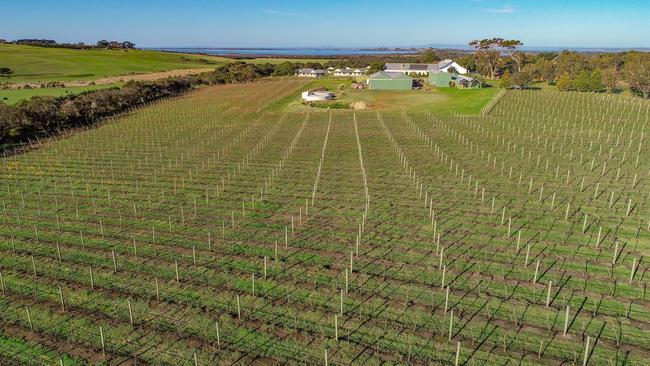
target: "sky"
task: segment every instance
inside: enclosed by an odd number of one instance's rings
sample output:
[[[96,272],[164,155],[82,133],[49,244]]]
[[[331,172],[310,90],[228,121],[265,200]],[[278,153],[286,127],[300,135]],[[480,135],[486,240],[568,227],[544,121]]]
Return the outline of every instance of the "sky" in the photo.
[[[8,39],[29,38],[46,38],[64,42],[80,42],[93,43],[101,39],[134,41],[138,47],[358,47],[447,45],[464,45],[473,39],[493,37],[520,39],[528,46],[551,47],[650,47],[650,0],[365,0],[296,1],[284,0],[31,0],[17,1],[4,0],[0,17],[0,38]]]

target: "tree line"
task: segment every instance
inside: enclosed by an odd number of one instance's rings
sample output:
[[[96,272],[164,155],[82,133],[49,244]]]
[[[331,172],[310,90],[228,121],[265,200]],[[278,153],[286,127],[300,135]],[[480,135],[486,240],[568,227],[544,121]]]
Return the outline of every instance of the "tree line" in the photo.
[[[150,102],[182,94],[198,86],[245,82],[250,82],[262,77],[272,76],[278,66],[270,64],[249,64],[242,61],[221,66],[212,71],[195,75],[180,76],[151,82],[131,81],[120,88],[105,89],[58,97],[35,97],[20,102],[16,105],[8,105],[0,102],[0,146],[7,148],[17,144],[55,135],[67,129],[82,127],[94,124],[104,118],[117,115],[133,108],[138,107]]]
[[[56,48],[81,49],[135,49],[135,43],[128,41],[113,41],[101,40],[94,44],[87,44],[83,42],[73,43],[60,43],[54,40],[46,39],[19,39],[11,41],[0,39],[0,44],[6,44],[25,45],[41,47]]]
[[[491,79],[499,79],[502,87],[525,87],[534,82],[547,82],[562,91],[608,92],[613,93],[629,88],[634,93],[645,98],[650,98],[650,53],[632,51],[616,53],[581,53],[573,51],[531,53],[522,51],[523,42],[516,40],[507,40],[500,38],[474,40],[468,44],[476,50],[473,54],[466,55],[458,59],[459,63],[473,72],[477,72]]]

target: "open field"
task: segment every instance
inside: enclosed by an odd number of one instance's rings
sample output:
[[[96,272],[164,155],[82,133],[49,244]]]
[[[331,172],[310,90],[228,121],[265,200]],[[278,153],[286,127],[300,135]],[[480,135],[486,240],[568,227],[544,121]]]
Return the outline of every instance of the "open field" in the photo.
[[[0,45],[0,67],[8,67],[14,70],[14,74],[8,78],[0,78],[0,82],[18,83],[31,82],[64,81],[91,80],[121,75],[150,73],[184,69],[213,69],[221,65],[237,60],[206,55],[185,54],[145,50],[111,50],[95,49],[81,50],[13,45]],[[252,63],[279,63],[287,61],[297,61],[289,59],[271,59],[259,58],[244,61]],[[303,62],[318,60],[299,60]]]
[[[239,364],[378,365],[382,364],[505,365],[645,365],[650,357],[650,304],[646,293],[650,247],[649,171],[650,151],[645,129],[650,122],[648,101],[605,95],[525,91],[508,93],[484,116],[464,116],[422,108],[398,110],[306,112],[277,107],[289,96],[307,88],[306,81],[292,79],[206,88],[144,108],[119,119],[0,161],[0,325],[0,360],[19,365],[63,364],[194,365]]]
[[[444,88],[428,90],[395,91],[387,90],[359,90],[350,88],[351,79],[331,79],[330,78],[309,81],[304,88],[296,91],[273,103],[269,108],[274,111],[283,111],[304,112],[315,109],[302,104],[300,100],[300,95],[303,91],[320,87],[324,87],[333,92],[337,93],[337,101],[349,104],[356,102],[363,102],[373,110],[391,111],[400,110],[407,110],[415,112],[430,111],[435,111],[437,115],[470,114],[478,114],[481,110],[498,92],[499,88],[487,88],[471,90],[464,90],[453,88]]]
[[[15,74],[0,81],[14,83],[23,82],[59,81],[80,80],[92,80],[104,77],[134,73],[145,73],[194,68],[212,68],[224,63],[222,59],[201,56],[137,50],[79,50],[13,45],[0,45],[0,65],[13,69]]]

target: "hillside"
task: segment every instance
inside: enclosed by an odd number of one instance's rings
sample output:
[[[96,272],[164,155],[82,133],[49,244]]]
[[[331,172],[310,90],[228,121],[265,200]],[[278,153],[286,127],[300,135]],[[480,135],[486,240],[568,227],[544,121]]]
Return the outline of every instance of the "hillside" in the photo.
[[[23,82],[46,81],[91,80],[110,76],[134,73],[145,73],[181,69],[214,67],[225,62],[223,58],[138,50],[100,50],[96,49],[82,50],[37,47],[17,45],[0,45],[0,66],[14,69],[14,74],[9,78],[2,78],[0,82]]]

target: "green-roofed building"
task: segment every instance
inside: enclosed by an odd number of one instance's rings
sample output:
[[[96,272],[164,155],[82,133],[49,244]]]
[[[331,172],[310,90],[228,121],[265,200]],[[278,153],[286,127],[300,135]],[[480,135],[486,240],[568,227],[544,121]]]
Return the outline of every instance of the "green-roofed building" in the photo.
[[[369,89],[374,90],[412,90],[413,86],[413,79],[401,73],[393,73],[385,72],[381,71],[376,73],[369,76],[367,83]]]
[[[438,88],[446,88],[453,87],[463,89],[477,89],[483,87],[480,81],[476,79],[470,77],[444,72],[429,73],[429,84],[430,84]]]

